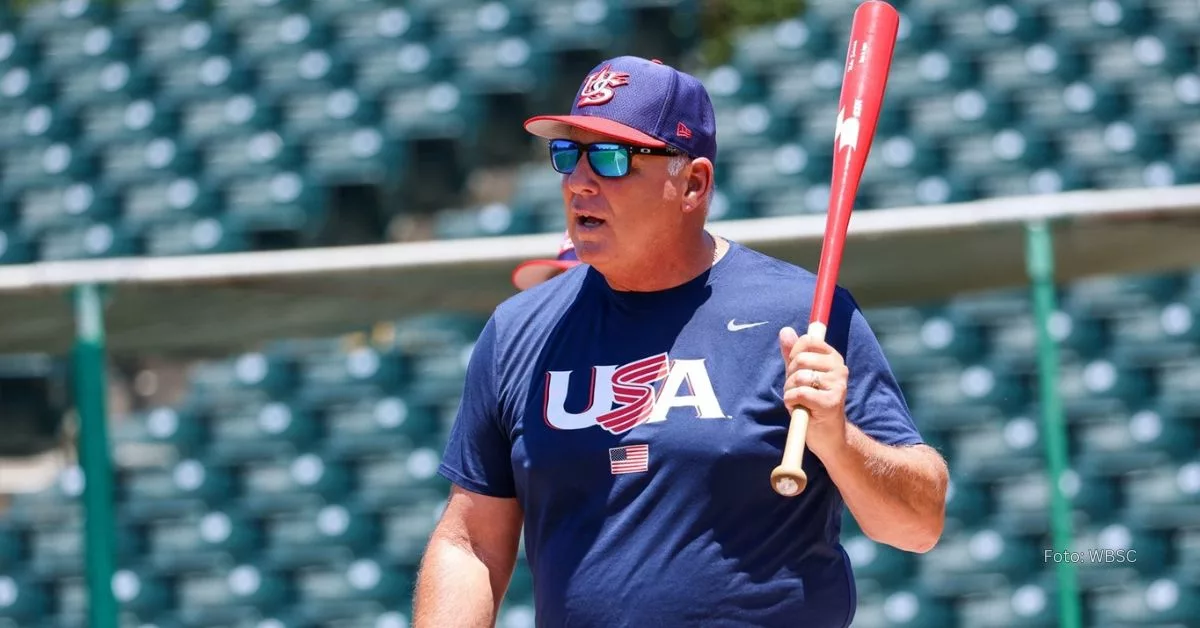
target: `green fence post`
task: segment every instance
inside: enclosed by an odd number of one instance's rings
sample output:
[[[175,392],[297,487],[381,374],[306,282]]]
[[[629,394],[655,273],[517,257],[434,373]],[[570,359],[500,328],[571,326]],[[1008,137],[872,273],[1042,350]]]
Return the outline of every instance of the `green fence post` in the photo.
[[[1047,460],[1052,501],[1051,524],[1054,551],[1069,552],[1072,539],[1071,507],[1062,488],[1062,477],[1068,466],[1067,435],[1058,386],[1059,376],[1057,347],[1049,329],[1050,320],[1056,308],[1054,256],[1052,235],[1045,220],[1038,220],[1027,225],[1027,271],[1032,284],[1034,313],[1037,336],[1037,359],[1039,376],[1042,434]],[[1061,628],[1079,628],[1081,624],[1081,613],[1075,567],[1070,561],[1064,560],[1056,563]]]
[[[111,585],[115,567],[115,514],[112,473],[107,428],[105,359],[106,354],[102,298],[98,286],[90,284],[74,287],[74,306],[76,322],[76,335],[74,353],[74,396],[79,419],[79,450],[85,481],[84,489],[86,568],[89,602],[89,625],[95,628],[116,628],[118,624],[118,609]]]

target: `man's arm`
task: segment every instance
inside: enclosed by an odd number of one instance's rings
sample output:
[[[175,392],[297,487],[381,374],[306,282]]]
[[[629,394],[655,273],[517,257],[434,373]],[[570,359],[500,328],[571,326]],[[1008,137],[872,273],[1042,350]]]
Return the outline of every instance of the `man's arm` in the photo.
[[[414,599],[413,628],[490,628],[495,625],[497,613],[510,581],[515,563],[522,523],[522,511],[516,499],[489,497],[453,486],[444,514],[432,534],[421,562]]]
[[[813,452],[823,463],[864,534],[873,540],[910,552],[924,553],[934,548],[942,533],[945,515],[945,498],[948,485],[948,471],[945,461],[937,451],[926,445],[892,446],[877,442],[847,420],[844,445]]]
[[[859,421],[849,420],[847,398],[852,375],[841,355],[828,343],[806,335],[799,338],[793,328],[785,327],[780,333],[780,344],[786,367],[783,399],[789,412],[799,406],[809,410],[810,422],[806,435],[806,447],[821,460],[864,533],[871,539],[911,552],[926,552],[936,544],[944,527],[945,497],[948,486],[948,471],[942,457],[929,446],[900,444],[919,438],[901,406],[899,390],[886,368],[880,351],[865,331],[860,331],[858,369],[854,383]],[[887,444],[873,438],[858,423],[874,426],[875,433],[890,433],[897,444]]]

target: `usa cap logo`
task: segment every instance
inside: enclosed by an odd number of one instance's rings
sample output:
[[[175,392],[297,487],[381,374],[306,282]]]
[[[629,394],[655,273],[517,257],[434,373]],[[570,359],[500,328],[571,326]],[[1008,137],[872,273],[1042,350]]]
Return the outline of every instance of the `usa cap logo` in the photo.
[[[585,81],[576,104],[577,107],[601,105],[610,101],[613,97],[615,88],[629,84],[630,73],[616,72],[611,69],[611,65],[605,65],[602,69],[588,76]]]

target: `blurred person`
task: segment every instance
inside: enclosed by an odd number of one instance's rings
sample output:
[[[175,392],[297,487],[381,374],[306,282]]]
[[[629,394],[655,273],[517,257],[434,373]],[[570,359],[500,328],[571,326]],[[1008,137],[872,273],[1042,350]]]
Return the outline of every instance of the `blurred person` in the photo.
[[[547,281],[580,264],[569,231],[564,234],[555,258],[530,260],[519,264],[512,273],[511,281],[517,289],[523,291]]]
[[[933,548],[943,531],[948,476],[944,459],[923,441],[876,337],[852,295],[838,288],[825,342],[796,334],[806,328],[816,275],[708,232],[705,226],[714,180],[716,133],[712,103],[700,80],[657,61],[625,56],[597,64],[578,89],[570,115],[533,117],[524,128],[547,141],[551,166],[560,173],[569,236],[582,266],[513,296],[496,308],[477,340],[440,471],[454,486],[424,554],[414,600],[415,628],[493,626],[511,578],[522,534],[532,575],[536,625],[556,628],[638,626],[844,627],[852,622],[857,596],[851,564],[839,540],[844,505],[870,539],[914,553]],[[804,467],[809,479],[806,491],[790,499],[773,492],[769,475],[780,461],[793,407],[810,410]]]

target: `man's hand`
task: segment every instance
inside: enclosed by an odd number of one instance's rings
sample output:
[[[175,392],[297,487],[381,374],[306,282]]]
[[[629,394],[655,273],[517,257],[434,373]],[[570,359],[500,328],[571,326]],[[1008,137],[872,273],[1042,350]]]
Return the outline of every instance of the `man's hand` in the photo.
[[[846,419],[845,408],[849,374],[843,358],[834,348],[825,342],[809,336],[798,336],[794,328],[786,327],[780,331],[780,347],[786,366],[783,399],[790,413],[797,407],[807,408],[810,418],[806,438],[807,447],[819,457],[834,453],[846,445]]]

